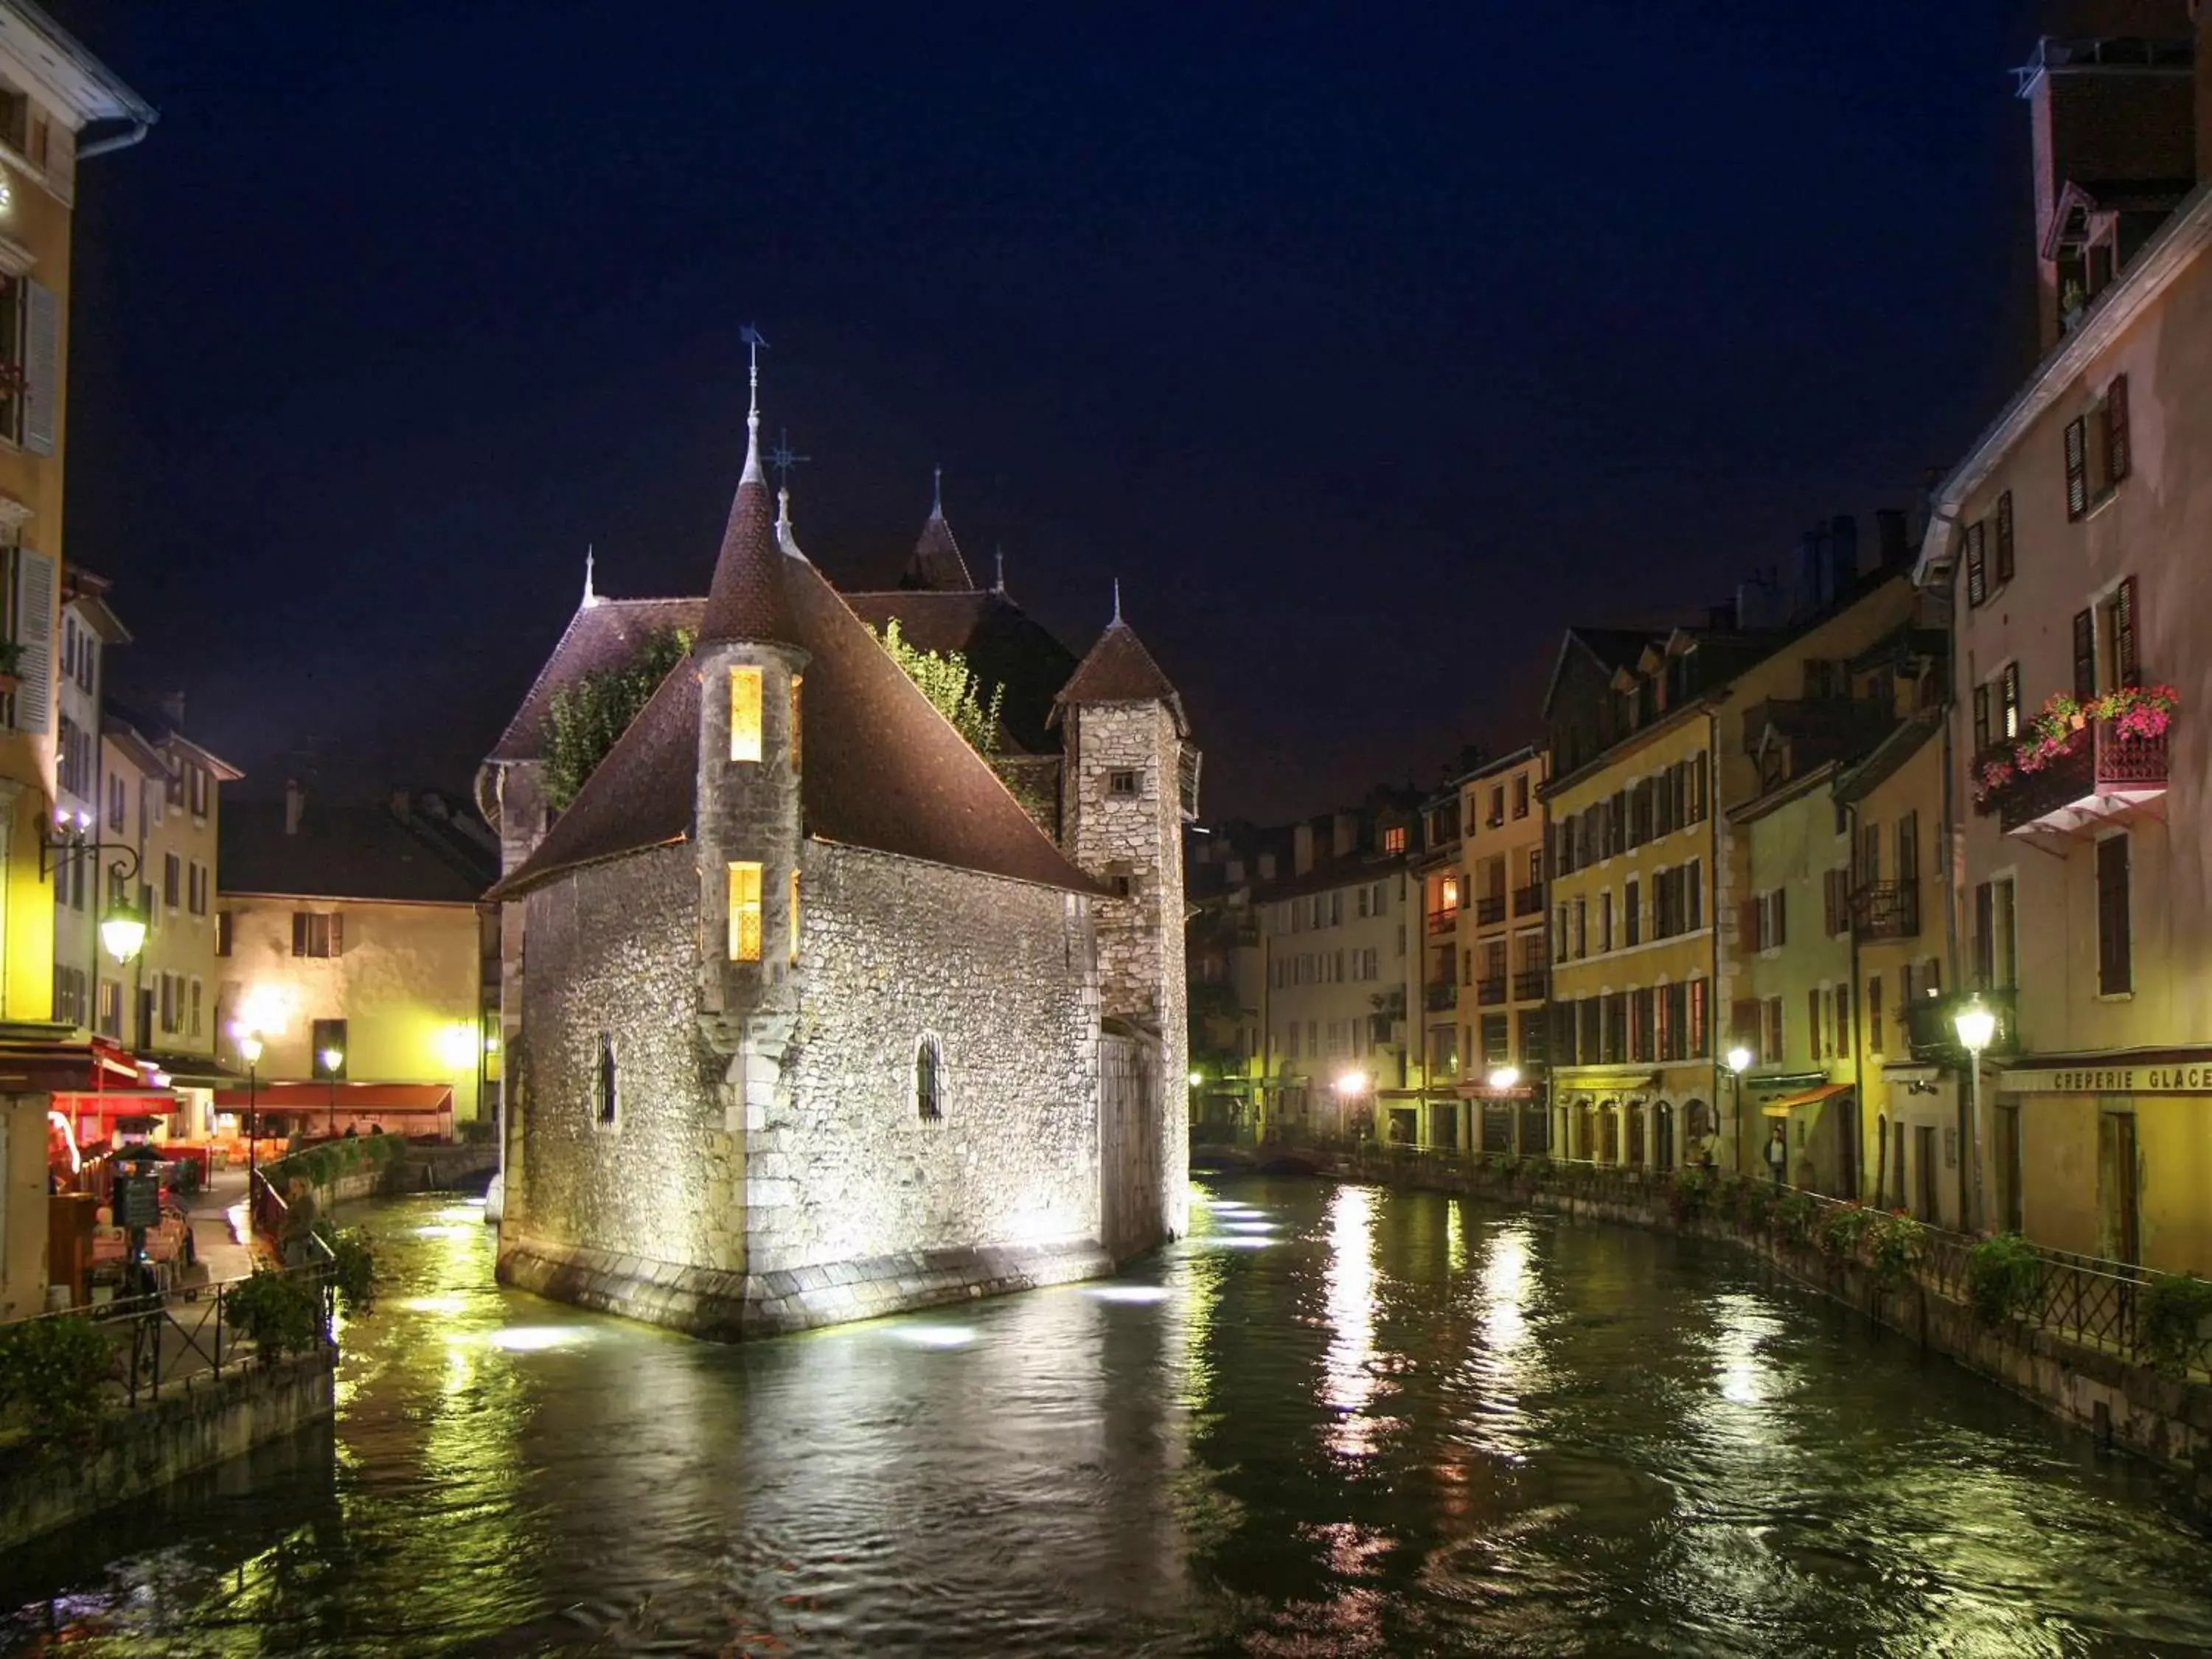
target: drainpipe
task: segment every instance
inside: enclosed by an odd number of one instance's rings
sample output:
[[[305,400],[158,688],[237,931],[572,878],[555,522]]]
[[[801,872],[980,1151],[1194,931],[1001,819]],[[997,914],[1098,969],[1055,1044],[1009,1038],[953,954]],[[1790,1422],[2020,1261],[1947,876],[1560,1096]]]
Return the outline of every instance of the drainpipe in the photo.
[[[1955,738],[1953,714],[1955,709],[1954,678],[1960,659],[1956,635],[1956,592],[1962,560],[1954,560],[1945,590],[1947,653],[1944,717],[1942,722],[1942,887],[1945,922],[1945,969],[1948,988],[1955,993],[1961,986],[1955,882],[1956,793],[1954,775]],[[1960,1146],[1963,1150],[1959,1164],[1959,1214],[1963,1224],[1970,1215],[1971,1168],[1980,1152],[1967,1121],[1968,1091],[1962,1087],[1954,1103]],[[1980,1055],[1970,1054],[1966,1064],[1979,1068]]]
[[[154,118],[150,113],[144,118],[132,117],[128,131],[79,147],[74,155],[77,162],[136,146],[146,138]]]
[[[1853,1200],[1863,1197],[1866,1192],[1863,1173],[1866,1036],[1863,1031],[1852,1045],[1854,1078],[1853,1135]],[[1850,929],[1850,988],[1849,1002],[1855,1024],[1863,1024],[1863,976],[1861,968],[1860,941],[1856,921],[1856,904],[1847,887],[1845,921]],[[1849,844],[1854,861],[1860,838],[1856,803],[1844,803],[1845,819],[1849,828]]]

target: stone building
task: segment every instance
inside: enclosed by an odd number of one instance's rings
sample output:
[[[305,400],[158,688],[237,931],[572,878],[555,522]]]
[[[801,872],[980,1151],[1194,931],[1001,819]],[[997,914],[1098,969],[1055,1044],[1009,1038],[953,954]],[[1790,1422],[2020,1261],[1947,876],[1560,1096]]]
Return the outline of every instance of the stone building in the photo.
[[[527,950],[527,971],[510,975],[511,1088],[499,1270],[506,1282],[708,1335],[763,1334],[1098,1273],[1185,1228],[1188,1152],[1182,1110],[1185,1036],[1181,833],[1197,773],[1180,697],[1120,615],[1044,704],[1009,690],[1008,742],[1030,738],[1057,802],[1057,841],[901,671],[867,628],[874,611],[926,646],[967,615],[1009,635],[1035,628],[994,589],[975,591],[940,513],[933,513],[902,592],[847,599],[813,567],[772,506],[759,462],[757,410],[745,465],[705,602],[655,601],[657,620],[696,628],[694,646],[556,818],[542,796],[543,696],[571,647],[566,638],[487,768],[482,791],[502,836],[507,932]],[[653,622],[641,616],[603,628],[589,591],[578,632],[629,637],[592,647],[598,662],[622,661]]]

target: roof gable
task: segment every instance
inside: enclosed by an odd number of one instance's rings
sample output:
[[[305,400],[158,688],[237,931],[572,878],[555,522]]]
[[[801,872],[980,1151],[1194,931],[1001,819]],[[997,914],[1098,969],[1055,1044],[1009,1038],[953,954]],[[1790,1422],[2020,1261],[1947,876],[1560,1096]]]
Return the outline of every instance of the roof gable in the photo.
[[[1068,704],[1160,702],[1170,707],[1179,732],[1187,736],[1190,728],[1177,691],[1131,628],[1116,615],[1054,699],[1054,720]]]
[[[494,764],[535,760],[543,757],[550,734],[550,709],[555,696],[592,673],[627,665],[651,636],[678,630],[697,633],[705,601],[699,598],[594,599],[576,611],[489,757]]]
[[[973,591],[975,586],[956,540],[939,507],[933,507],[899,582],[903,588],[945,591]]]

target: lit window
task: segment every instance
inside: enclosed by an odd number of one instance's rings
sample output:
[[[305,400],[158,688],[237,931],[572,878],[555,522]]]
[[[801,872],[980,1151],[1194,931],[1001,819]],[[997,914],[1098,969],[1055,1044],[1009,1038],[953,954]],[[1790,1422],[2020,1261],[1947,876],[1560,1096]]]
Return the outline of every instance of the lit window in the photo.
[[[789,752],[792,769],[794,774],[800,769],[802,724],[801,714],[801,696],[804,676],[795,673],[791,676],[789,684]]]
[[[730,960],[756,962],[762,958],[762,886],[763,867],[759,862],[732,862],[728,866],[728,933]]]
[[[1407,830],[1402,826],[1393,826],[1385,830],[1383,836],[1383,849],[1386,854],[1401,854],[1406,850],[1407,837]]]
[[[798,868],[793,868],[789,879],[788,935],[788,956],[791,962],[796,963],[799,955],[801,930],[800,917],[800,875]]]
[[[757,667],[738,666],[730,670],[730,759],[734,762],[760,762],[763,753],[763,671]]]

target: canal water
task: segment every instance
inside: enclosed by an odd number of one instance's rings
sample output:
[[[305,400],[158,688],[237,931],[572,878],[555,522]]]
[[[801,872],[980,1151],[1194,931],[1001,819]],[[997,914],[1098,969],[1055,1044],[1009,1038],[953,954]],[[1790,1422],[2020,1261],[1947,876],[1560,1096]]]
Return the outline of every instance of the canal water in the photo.
[[[687,1653],[731,1655],[2168,1655],[2212,1651],[2212,1542],[2177,1519],[2173,1492],[2143,1467],[2106,1457],[2001,1392],[1708,1243],[1518,1215],[1440,1195],[1256,1179],[1214,1184],[1197,1207],[1193,1237],[1126,1278],[738,1348],[702,1345],[497,1289],[478,1209],[438,1198],[386,1200],[362,1210],[390,1275],[378,1309],[348,1328],[337,1425],[0,1561],[0,1650],[107,1656]]]

